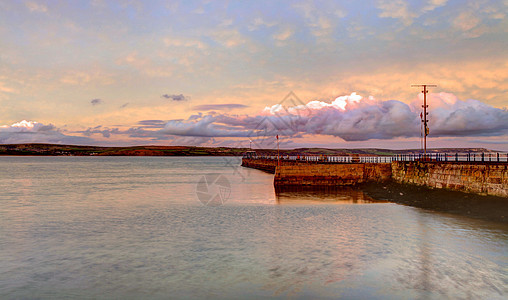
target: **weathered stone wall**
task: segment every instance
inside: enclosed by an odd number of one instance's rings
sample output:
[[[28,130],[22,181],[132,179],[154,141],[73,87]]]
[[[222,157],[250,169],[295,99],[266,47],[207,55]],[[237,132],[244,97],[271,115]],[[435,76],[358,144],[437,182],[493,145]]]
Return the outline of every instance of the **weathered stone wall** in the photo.
[[[391,167],[389,163],[378,163],[328,164],[317,164],[302,163],[298,164],[287,165],[283,164],[275,170],[274,184],[276,186],[331,186],[352,185],[369,181],[380,181],[389,180],[391,176]]]
[[[252,159],[242,159],[242,166],[259,169],[271,173],[275,173],[274,186],[331,186],[352,185],[365,182],[393,180],[399,182],[427,186],[433,188],[442,188],[459,191],[495,196],[508,197],[508,163],[487,162],[403,162],[381,163],[349,163],[339,164],[299,162],[295,161],[281,161],[277,168],[277,160]]]
[[[242,166],[261,170],[270,173],[275,173],[275,170],[277,165],[277,161],[265,159],[249,159],[243,158],[242,161]]]
[[[508,163],[457,162],[392,162],[392,179],[401,183],[408,183],[436,188],[444,188],[452,190],[504,197],[508,197]]]
[[[390,163],[365,163],[364,166],[364,179],[367,181],[383,181],[390,180],[392,176],[392,168]]]

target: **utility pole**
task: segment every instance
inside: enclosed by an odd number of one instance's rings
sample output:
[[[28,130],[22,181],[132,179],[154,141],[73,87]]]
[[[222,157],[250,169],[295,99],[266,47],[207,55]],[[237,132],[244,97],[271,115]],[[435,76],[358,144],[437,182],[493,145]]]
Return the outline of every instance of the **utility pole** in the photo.
[[[422,92],[424,96],[424,102],[422,106],[423,108],[423,119],[422,121],[424,125],[424,159],[426,159],[427,148],[426,139],[426,138],[429,133],[429,129],[427,125],[428,122],[427,117],[428,113],[427,110],[428,106],[426,100],[426,95],[428,92],[427,87],[437,87],[437,85],[431,84],[414,84],[410,86],[413,87],[423,87],[423,91]]]

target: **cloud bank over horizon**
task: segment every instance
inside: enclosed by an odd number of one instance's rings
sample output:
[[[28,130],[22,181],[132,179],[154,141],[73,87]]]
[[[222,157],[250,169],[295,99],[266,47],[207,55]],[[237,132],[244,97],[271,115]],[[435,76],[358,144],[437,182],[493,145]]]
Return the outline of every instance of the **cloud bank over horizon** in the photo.
[[[223,139],[230,140],[252,138],[267,139],[278,135],[288,141],[316,136],[327,136],[337,138],[349,143],[373,140],[389,140],[419,138],[421,133],[421,94],[412,102],[408,104],[397,100],[379,100],[372,96],[364,97],[356,93],[340,96],[331,101],[310,101],[306,103],[281,103],[267,106],[256,115],[238,115],[214,112],[193,114],[186,119],[166,120],[140,120],[136,126],[125,129],[104,127],[100,125],[83,130],[64,134],[52,124],[46,125],[40,123],[23,121],[12,125],[0,126],[0,144],[35,142],[58,143],[101,144],[94,137],[109,139],[113,137],[133,138],[140,142],[166,141],[172,144],[181,143],[198,146]],[[496,137],[508,135],[508,111],[490,106],[480,101],[471,99],[461,100],[451,93],[428,94],[430,138],[439,138]],[[497,141],[496,145],[507,144]]]
[[[85,145],[94,143],[94,140],[86,137],[65,135],[52,124],[46,125],[33,121],[28,121],[24,120],[10,125],[6,125],[0,126],[0,144],[10,144],[33,143],[69,144]]]
[[[362,141],[374,139],[387,139],[416,137],[420,135],[420,107],[421,103],[418,99],[409,104],[396,100],[381,101],[371,97],[365,98],[353,92],[351,95],[341,96],[330,102],[314,101],[294,106],[286,106],[282,103],[265,108],[261,114],[254,116],[237,116],[225,114],[194,115],[186,120],[174,120],[167,122],[161,132],[165,134],[184,136],[217,137],[248,137],[260,135],[264,136],[275,135],[296,136],[317,134],[338,137],[346,141]],[[465,101],[459,100],[455,95],[448,93],[429,94],[429,103],[433,103],[429,115],[429,125],[432,137],[483,136],[500,136],[508,133],[508,111],[490,106],[479,101],[470,99]]]

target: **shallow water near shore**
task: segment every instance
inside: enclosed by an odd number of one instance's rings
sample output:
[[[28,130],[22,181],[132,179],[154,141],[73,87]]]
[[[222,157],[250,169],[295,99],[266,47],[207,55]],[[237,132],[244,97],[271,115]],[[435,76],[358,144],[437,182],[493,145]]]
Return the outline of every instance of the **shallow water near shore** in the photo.
[[[356,189],[346,189],[322,193],[299,191],[274,192],[273,175],[241,167],[239,158],[229,157],[0,157],[0,299],[100,299],[123,298],[129,299],[206,298],[225,299],[248,298],[374,298],[378,299],[451,298],[504,299],[508,294],[508,227],[506,223],[483,220],[396,204]]]

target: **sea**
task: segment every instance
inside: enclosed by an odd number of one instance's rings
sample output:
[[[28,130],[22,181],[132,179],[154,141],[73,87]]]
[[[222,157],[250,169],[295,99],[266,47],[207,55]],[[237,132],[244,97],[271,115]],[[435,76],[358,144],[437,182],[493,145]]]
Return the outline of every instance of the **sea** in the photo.
[[[237,157],[66,157],[0,156],[0,299],[329,299],[506,299],[508,295],[508,224],[425,210],[371,198],[358,189],[345,189],[323,192],[288,191],[276,192],[273,186],[273,175],[240,166],[241,160]]]

